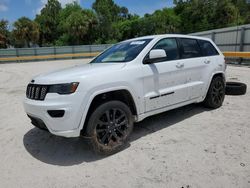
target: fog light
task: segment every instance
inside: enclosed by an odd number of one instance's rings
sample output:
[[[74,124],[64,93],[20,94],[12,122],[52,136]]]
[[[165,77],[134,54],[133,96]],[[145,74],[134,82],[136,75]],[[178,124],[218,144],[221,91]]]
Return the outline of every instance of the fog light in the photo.
[[[48,110],[48,114],[52,117],[55,118],[59,118],[64,116],[65,112],[64,110]]]

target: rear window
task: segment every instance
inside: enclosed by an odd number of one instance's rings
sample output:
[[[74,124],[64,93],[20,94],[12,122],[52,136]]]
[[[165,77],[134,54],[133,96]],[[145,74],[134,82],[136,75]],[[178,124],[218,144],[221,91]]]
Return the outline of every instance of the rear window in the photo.
[[[198,46],[197,40],[194,39],[182,38],[178,40],[180,41],[180,43],[181,57],[184,58],[189,58],[200,57],[202,56],[199,45]]]
[[[203,40],[199,40],[198,42],[202,51],[203,56],[212,56],[219,55],[219,54],[215,47],[208,41]]]

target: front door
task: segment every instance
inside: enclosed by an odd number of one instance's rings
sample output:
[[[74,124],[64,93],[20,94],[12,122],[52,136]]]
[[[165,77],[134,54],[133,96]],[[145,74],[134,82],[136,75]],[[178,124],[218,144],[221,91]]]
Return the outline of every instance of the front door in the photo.
[[[151,64],[143,64],[144,78],[144,91],[145,107],[145,111],[147,112],[155,110],[178,103],[179,103],[188,99],[187,92],[188,94],[188,89],[185,85],[186,82],[184,61],[180,59],[180,56],[178,47],[177,42],[175,38],[165,38],[156,43],[153,49],[164,49],[166,53],[167,57],[159,62],[159,61],[155,62]]]
[[[145,110],[147,112],[182,103],[198,98],[202,95],[202,88],[204,87],[204,83],[202,77],[206,65],[204,63],[204,57],[202,57],[200,49],[198,44],[195,39],[185,39],[165,38],[156,43],[153,49],[161,49],[165,50],[167,57],[163,60],[155,62],[151,64],[147,64],[143,65],[144,71],[144,88]]]

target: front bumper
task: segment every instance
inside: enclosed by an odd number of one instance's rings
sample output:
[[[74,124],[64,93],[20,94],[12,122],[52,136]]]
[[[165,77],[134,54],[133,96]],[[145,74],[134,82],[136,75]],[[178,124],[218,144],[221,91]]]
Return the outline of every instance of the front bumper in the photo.
[[[43,130],[48,130],[45,124],[41,119],[28,115],[28,116],[30,119],[32,124],[36,127]]]
[[[33,100],[26,98],[24,100],[24,107],[26,112],[28,116],[32,117],[36,121],[37,119],[36,125],[42,125],[42,121],[45,127],[42,128],[47,128],[49,132],[55,135],[66,137],[76,137],[80,136],[80,124],[82,116],[84,109],[84,105],[82,100],[83,98],[83,94],[78,92],[73,93],[75,94],[67,95],[61,95],[54,93],[48,93],[44,101]],[[65,114],[61,117],[51,117],[48,112],[50,110],[64,110]]]

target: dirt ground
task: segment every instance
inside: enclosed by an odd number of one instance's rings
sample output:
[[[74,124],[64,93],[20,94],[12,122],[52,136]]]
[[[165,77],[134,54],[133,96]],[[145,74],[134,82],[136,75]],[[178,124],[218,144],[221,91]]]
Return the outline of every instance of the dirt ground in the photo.
[[[89,60],[66,60],[45,62],[0,64],[0,184],[0,188],[17,187],[58,187],[62,188],[75,187],[101,187],[106,188],[117,187],[122,188],[143,187],[158,188],[162,187],[179,188],[187,188],[202,187],[215,188],[219,187],[250,188],[250,92],[243,96],[226,96],[223,107],[210,111],[199,105],[191,105],[148,118],[136,125],[129,144],[126,149],[114,155],[107,157],[97,156],[91,151],[83,139],[69,139],[57,137],[33,127],[24,112],[22,104],[27,84],[33,75],[51,70],[84,63]],[[250,87],[250,68],[227,66],[228,79],[241,81],[247,83]]]

